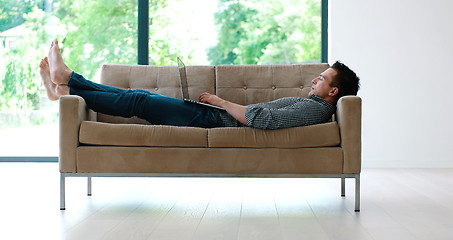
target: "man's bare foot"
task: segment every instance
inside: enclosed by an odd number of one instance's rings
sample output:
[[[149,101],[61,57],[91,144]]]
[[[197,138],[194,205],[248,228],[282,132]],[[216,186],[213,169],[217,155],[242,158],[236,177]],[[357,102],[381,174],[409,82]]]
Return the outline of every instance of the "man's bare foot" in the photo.
[[[64,62],[61,55],[60,48],[58,44],[58,40],[56,39],[52,41],[50,49],[48,54],[48,58],[50,73],[50,78],[53,83],[59,85],[67,85],[72,72],[72,70],[67,67]]]
[[[48,97],[51,101],[55,101],[59,99],[62,95],[68,95],[69,93],[69,87],[66,85],[58,85],[54,83],[51,81],[49,65],[47,56],[41,60],[41,61],[39,65],[39,72],[44,86]]]
[[[43,59],[41,59],[39,66],[39,71],[43,85],[44,85],[47,95],[47,96],[51,101],[55,101],[59,99],[58,95],[56,94],[55,89],[56,84],[53,83],[50,79],[50,73],[49,66],[47,61],[47,57]]]

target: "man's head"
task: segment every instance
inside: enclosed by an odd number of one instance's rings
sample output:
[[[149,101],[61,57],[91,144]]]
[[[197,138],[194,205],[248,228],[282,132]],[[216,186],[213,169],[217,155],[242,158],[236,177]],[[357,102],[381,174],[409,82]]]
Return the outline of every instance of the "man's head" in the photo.
[[[313,85],[309,94],[310,95],[316,95],[322,98],[333,105],[335,105],[338,99],[343,96],[350,95],[356,95],[358,91],[360,86],[359,82],[360,80],[358,76],[348,67],[341,62],[337,61],[328,69],[322,73],[316,78],[312,80]]]

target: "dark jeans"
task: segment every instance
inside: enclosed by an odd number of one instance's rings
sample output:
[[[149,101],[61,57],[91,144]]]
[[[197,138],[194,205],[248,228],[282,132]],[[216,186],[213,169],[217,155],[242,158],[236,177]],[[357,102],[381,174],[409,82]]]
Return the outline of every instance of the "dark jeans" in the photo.
[[[117,116],[129,118],[135,116],[146,120],[152,124],[159,125],[189,126],[210,128],[223,126],[220,118],[218,110],[201,105],[185,102],[183,100],[164,96],[159,94],[140,89],[132,90],[125,90],[99,84],[87,80],[82,76],[72,71],[68,84],[71,95],[77,95],[82,97],[90,108],[97,112]]]

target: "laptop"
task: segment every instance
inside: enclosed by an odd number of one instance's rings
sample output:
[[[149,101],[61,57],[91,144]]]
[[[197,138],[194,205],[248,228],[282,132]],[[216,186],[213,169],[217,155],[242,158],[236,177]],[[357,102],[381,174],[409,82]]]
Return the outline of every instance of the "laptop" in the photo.
[[[186,102],[195,103],[193,104],[198,104],[214,108],[221,110],[225,110],[225,109],[218,106],[213,105],[206,103],[199,102],[194,100],[191,100],[189,97],[188,87],[187,80],[186,68],[185,65],[179,57],[177,57],[179,78],[180,80],[180,84],[182,96],[182,99]]]

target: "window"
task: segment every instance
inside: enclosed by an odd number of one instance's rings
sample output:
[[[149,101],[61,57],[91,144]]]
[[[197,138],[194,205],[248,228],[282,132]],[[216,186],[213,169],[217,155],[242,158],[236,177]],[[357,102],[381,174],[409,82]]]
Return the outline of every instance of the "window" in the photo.
[[[51,40],[56,37],[60,40],[63,58],[68,66],[91,80],[97,81],[101,63],[137,64],[137,53],[148,52],[149,65],[175,65],[176,56],[181,56],[187,64],[213,65],[224,64],[278,64],[326,61],[327,0],[219,0],[215,1],[195,0],[149,0],[145,9],[139,9],[139,3],[146,0],[46,0],[39,1],[28,0],[0,0],[2,7],[0,17],[0,141],[0,157],[25,156],[58,156],[58,103],[48,101],[38,73],[38,65],[41,58],[46,56]],[[140,11],[148,11],[147,24],[149,24],[149,36],[144,47],[137,51],[139,35],[137,19]]]
[[[53,37],[59,39],[64,60],[69,67],[82,73],[86,78],[96,80],[99,67],[103,62],[127,64],[135,64],[137,52],[137,0],[62,0],[58,1],[47,0],[43,1],[23,0],[0,0],[2,7],[0,17],[0,143],[0,157],[49,156],[58,157],[58,103],[47,100],[46,94],[41,82],[38,71],[39,60],[46,55]]]
[[[321,22],[321,0],[220,0],[214,1],[192,0],[167,1],[163,4],[150,9],[149,55],[151,64],[160,65],[174,64],[176,56],[182,56],[187,64],[208,64],[212,65],[225,64],[276,64],[310,62],[321,62]]]

